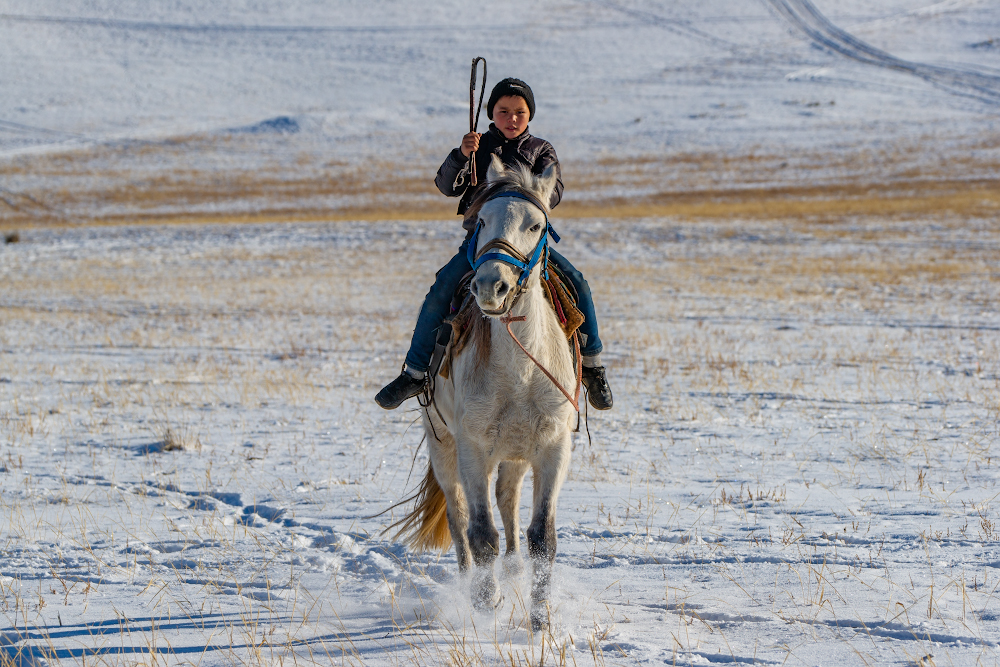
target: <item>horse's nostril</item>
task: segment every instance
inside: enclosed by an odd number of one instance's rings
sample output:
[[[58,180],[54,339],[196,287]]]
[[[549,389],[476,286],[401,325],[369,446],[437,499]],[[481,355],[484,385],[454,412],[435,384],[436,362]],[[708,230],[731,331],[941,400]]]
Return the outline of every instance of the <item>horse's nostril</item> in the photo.
[[[498,297],[502,297],[508,293],[510,287],[506,283],[502,281],[498,281],[496,285],[496,292]]]
[[[489,285],[489,281],[484,282],[477,278],[472,280],[471,286],[471,290],[474,296],[478,296],[486,290],[487,290]]]

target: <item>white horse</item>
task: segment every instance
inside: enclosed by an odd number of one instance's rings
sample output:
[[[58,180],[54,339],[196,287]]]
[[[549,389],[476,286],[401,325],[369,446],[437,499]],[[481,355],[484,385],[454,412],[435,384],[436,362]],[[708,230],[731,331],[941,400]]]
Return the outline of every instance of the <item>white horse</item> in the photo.
[[[505,169],[494,155],[483,193],[473,204],[469,214],[478,216],[477,230],[471,242],[470,259],[477,268],[470,289],[483,316],[473,318],[467,344],[451,360],[448,378],[437,376],[434,405],[423,408],[423,420],[429,447],[429,465],[413,510],[397,524],[411,546],[418,549],[455,547],[460,571],[476,566],[472,581],[472,601],[478,609],[496,605],[496,582],[492,568],[499,553],[499,537],[489,496],[491,477],[497,472],[496,495],[506,538],[506,556],[515,558],[510,565],[519,570],[519,505],[523,479],[529,467],[533,470],[533,510],[526,536],[533,573],[530,618],[533,631],[547,626],[551,572],[556,553],[555,519],[557,498],[569,466],[575,407],[540,367],[544,367],[562,387],[579,387],[571,349],[540,281],[549,226],[547,205],[557,179],[554,167],[537,176],[522,168]],[[523,269],[536,253],[542,258]]]

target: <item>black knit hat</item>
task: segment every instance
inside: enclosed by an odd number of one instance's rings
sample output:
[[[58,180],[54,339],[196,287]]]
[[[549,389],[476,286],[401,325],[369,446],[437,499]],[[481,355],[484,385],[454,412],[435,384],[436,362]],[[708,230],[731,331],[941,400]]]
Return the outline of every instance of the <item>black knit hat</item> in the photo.
[[[508,77],[496,84],[491,93],[487,106],[487,114],[489,119],[493,120],[493,109],[499,99],[505,96],[519,96],[523,98],[528,106],[529,114],[529,120],[532,120],[535,110],[535,104],[532,90],[527,84],[519,79]]]

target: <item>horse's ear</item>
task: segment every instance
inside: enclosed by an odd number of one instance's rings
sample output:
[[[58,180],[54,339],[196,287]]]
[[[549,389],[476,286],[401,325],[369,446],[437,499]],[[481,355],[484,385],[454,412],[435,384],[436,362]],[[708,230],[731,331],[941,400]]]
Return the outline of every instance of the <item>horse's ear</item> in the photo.
[[[552,194],[556,187],[558,176],[557,166],[554,163],[544,170],[542,174],[538,177],[537,181],[539,188],[540,201],[549,202]]]
[[[499,157],[495,154],[491,154],[491,161],[486,178],[487,182],[494,182],[500,178],[505,172],[505,168]]]

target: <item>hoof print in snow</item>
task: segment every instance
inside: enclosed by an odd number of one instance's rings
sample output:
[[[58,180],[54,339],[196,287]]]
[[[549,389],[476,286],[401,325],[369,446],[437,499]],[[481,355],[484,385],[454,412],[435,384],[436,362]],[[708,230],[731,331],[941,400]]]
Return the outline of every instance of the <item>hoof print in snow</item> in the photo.
[[[249,590],[245,589],[240,593],[244,597],[262,603],[274,603],[280,601],[281,598],[275,593],[277,592],[267,589],[253,589]]]
[[[164,443],[161,441],[159,442],[147,443],[135,446],[134,451],[137,456],[146,456],[151,454],[163,452],[164,451],[163,447]]]
[[[207,511],[214,511],[216,508],[216,504],[203,498],[195,498],[189,502],[188,509]]]
[[[241,494],[234,492],[212,492],[204,494],[204,495],[219,501],[227,505],[238,507],[242,507]]]
[[[285,513],[284,509],[273,508],[263,505],[251,505],[243,508],[243,520],[240,522],[246,525],[258,525],[255,521],[254,517],[258,517],[269,523],[277,522]]]

